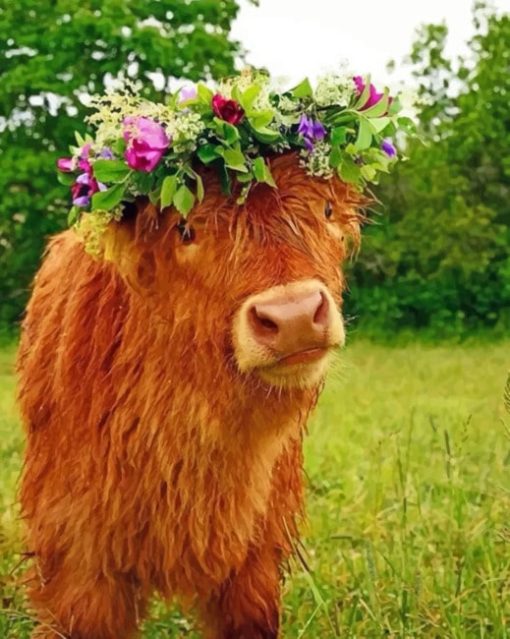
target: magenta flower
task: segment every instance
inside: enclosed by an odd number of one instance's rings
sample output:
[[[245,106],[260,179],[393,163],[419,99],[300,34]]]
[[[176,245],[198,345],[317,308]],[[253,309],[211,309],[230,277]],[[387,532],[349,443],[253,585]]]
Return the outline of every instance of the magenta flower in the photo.
[[[369,108],[373,106],[379,102],[383,97],[384,93],[379,93],[374,85],[370,83],[370,89],[369,96],[365,104],[361,108],[360,110],[364,110]],[[362,94],[365,89],[366,85],[362,77],[360,76],[355,76],[353,80],[356,86],[357,94],[358,98]]]
[[[188,85],[183,87],[182,87],[179,93],[179,97],[178,102],[180,104],[189,100],[193,100],[197,98],[197,88],[193,85]]]
[[[103,184],[97,181],[93,176],[91,170],[79,175],[71,188],[73,206],[84,207],[89,206],[92,195],[97,192],[105,190],[107,187]]]
[[[390,138],[387,138],[382,141],[381,148],[385,154],[389,157],[395,157],[397,154],[397,150],[392,141]]]
[[[312,151],[314,147],[314,142],[324,139],[326,131],[324,127],[320,121],[309,118],[303,113],[299,121],[298,132],[302,137],[304,144],[308,151]]]
[[[88,143],[84,144],[80,151],[80,159],[86,160],[89,157],[91,148],[91,143]]]
[[[150,172],[157,166],[172,141],[167,135],[164,128],[158,123],[146,117],[139,117],[131,116],[125,118],[123,122],[124,126],[123,138],[128,142],[128,147],[125,152],[124,157],[128,165],[135,170],[145,172]]]
[[[215,115],[219,118],[235,126],[241,123],[245,116],[244,110],[238,102],[234,100],[225,98],[220,94],[215,94],[212,99],[212,108]]]
[[[64,172],[71,172],[74,170],[75,166],[74,159],[72,158],[59,158],[57,161],[57,167],[59,171]]]

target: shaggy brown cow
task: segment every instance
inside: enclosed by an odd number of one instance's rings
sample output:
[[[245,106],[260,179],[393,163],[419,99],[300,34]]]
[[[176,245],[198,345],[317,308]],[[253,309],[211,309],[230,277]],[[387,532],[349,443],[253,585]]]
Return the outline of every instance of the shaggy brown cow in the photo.
[[[19,359],[20,401],[29,437],[20,499],[28,526],[27,544],[36,557],[29,595],[41,623],[33,636],[81,639],[127,639],[135,634],[152,592],[198,609],[206,637],[218,639],[270,639],[278,636],[282,561],[291,553],[302,502],[302,439],[306,421],[321,388],[330,350],[344,341],[344,331],[339,310],[343,280],[340,265],[346,254],[344,236],[358,236],[357,200],[339,180],[310,179],[299,166],[293,154],[271,162],[278,189],[258,184],[244,207],[228,202],[210,177],[205,201],[192,212],[187,229],[171,209],[160,215],[150,203],[139,201],[136,214],[110,226],[105,237],[105,259],[90,258],[72,230],[54,238],[36,281],[24,325]]]

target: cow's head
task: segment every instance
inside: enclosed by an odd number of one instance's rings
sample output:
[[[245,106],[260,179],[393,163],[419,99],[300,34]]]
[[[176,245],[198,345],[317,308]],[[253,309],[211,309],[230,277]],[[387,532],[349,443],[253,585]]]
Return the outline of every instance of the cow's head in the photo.
[[[106,236],[106,254],[117,266],[134,291],[134,297],[146,306],[147,317],[166,326],[181,357],[194,358],[214,374],[223,370],[249,384],[253,382],[283,388],[316,386],[323,380],[331,350],[344,343],[344,330],[341,312],[341,295],[344,284],[341,265],[347,253],[346,244],[358,236],[357,197],[337,179],[325,180],[311,178],[301,169],[294,155],[278,157],[271,166],[278,190],[262,184],[254,187],[245,204],[240,206],[223,195],[215,177],[207,175],[206,199],[193,210],[185,225],[174,211],[168,210],[161,214],[147,201],[140,201],[134,215],[111,227]]]

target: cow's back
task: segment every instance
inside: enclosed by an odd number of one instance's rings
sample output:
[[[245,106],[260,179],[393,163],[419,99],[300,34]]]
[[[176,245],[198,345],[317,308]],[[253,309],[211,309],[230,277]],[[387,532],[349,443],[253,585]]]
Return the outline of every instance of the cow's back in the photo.
[[[120,312],[125,302],[126,294],[123,282],[108,263],[94,259],[85,252],[82,244],[71,230],[52,238],[41,267],[35,278],[32,294],[23,324],[17,366],[19,377],[19,401],[25,425],[29,433],[49,426],[57,410],[65,412],[66,403],[78,399],[80,386],[91,367],[96,368],[108,355],[122,319]],[[99,349],[102,343],[104,350]]]

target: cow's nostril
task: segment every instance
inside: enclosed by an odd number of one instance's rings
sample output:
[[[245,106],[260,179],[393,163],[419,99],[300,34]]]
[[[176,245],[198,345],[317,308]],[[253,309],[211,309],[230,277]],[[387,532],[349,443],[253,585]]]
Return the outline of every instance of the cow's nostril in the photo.
[[[324,294],[320,291],[320,301],[318,306],[313,317],[313,322],[318,325],[323,326],[327,325],[329,320],[329,303],[327,299]]]
[[[250,312],[252,324],[257,332],[263,332],[267,334],[276,334],[279,329],[277,323],[271,319],[265,312],[260,309],[256,305],[252,307]]]

